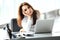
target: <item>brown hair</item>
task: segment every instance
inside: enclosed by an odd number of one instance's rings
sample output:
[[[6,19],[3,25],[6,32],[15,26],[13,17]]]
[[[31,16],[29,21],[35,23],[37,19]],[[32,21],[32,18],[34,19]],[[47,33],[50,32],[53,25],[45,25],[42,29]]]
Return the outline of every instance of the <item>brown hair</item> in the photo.
[[[33,10],[33,15],[32,13],[33,21],[33,25],[37,24],[36,23],[37,17],[37,13],[36,12],[31,5],[26,2],[22,3],[19,7],[18,13],[18,17],[17,20],[18,26],[21,26],[21,22],[24,17],[23,13],[22,12],[22,6],[26,5],[32,8]]]

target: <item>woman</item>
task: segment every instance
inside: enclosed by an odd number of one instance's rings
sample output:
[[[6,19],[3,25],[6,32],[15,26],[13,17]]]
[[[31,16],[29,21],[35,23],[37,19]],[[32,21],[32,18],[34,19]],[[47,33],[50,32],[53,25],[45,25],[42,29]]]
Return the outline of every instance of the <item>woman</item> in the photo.
[[[17,22],[18,26],[21,28],[20,32],[25,32],[30,31],[30,28],[34,26],[36,23],[37,17],[37,13],[36,12],[31,5],[26,2],[22,3],[19,7],[18,15]]]

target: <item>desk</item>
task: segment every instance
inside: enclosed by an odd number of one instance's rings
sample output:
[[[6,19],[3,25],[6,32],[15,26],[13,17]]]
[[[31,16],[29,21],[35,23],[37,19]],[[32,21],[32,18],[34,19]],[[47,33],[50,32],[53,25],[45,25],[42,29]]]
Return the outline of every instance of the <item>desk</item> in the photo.
[[[25,37],[26,39],[37,38],[42,38],[47,37],[51,37],[52,34],[50,33],[46,33],[42,34],[34,34],[34,36],[29,36],[31,37],[27,36]]]
[[[45,33],[43,34],[34,34],[34,36],[28,36],[30,37],[26,36],[25,38],[21,37],[11,39],[12,40],[60,40],[60,36],[52,36],[52,34],[50,33]],[[0,40],[9,39],[10,39],[8,33],[7,32],[6,30],[0,29]]]
[[[60,40],[60,36],[52,36],[52,34],[50,33],[46,33],[44,34],[34,34],[34,36],[29,36],[31,37],[26,36],[25,38],[20,38],[10,39],[13,40]]]

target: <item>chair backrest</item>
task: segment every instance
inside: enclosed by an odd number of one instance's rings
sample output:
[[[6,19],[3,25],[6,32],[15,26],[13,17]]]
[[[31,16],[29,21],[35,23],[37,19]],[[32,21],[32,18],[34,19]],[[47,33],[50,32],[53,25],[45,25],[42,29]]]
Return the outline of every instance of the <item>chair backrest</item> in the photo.
[[[11,20],[11,24],[13,32],[18,32],[20,30],[20,26],[19,28],[17,24],[17,20],[18,19],[14,18]]]

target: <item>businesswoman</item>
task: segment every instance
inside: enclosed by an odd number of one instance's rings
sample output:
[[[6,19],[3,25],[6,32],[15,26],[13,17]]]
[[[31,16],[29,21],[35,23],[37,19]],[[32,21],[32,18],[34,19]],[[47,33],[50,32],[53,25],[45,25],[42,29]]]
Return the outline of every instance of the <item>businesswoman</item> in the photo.
[[[37,17],[37,13],[36,12],[30,4],[26,2],[22,3],[19,7],[18,13],[17,22],[18,26],[21,28],[20,32],[23,32],[30,31],[30,28],[34,26],[36,23]]]

